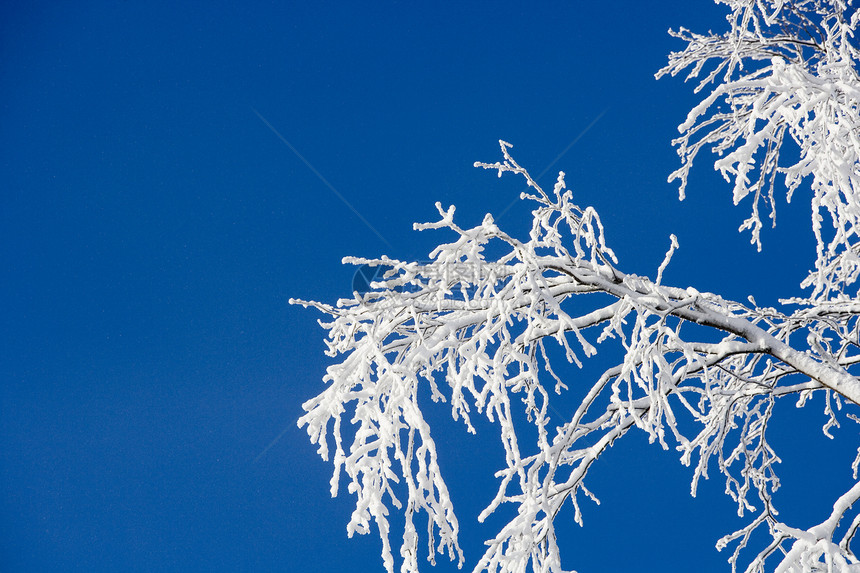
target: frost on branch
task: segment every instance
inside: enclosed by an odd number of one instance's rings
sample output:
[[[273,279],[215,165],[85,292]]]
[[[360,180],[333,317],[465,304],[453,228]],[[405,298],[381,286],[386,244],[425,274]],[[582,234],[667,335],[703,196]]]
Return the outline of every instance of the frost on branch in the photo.
[[[465,564],[458,542],[459,526],[429,425],[419,404],[419,394],[447,404],[453,417],[472,433],[478,415],[496,426],[505,454],[495,494],[488,494],[481,521],[505,504],[514,516],[490,541],[473,570],[494,573],[561,572],[562,560],[555,532],[556,518],[567,504],[580,524],[582,499],[597,500],[585,484],[589,469],[612,444],[632,430],[644,432],[652,443],[678,450],[681,462],[692,468],[691,491],[694,495],[702,478],[719,476],[747,525],[717,542],[720,549],[729,548],[732,570],[802,572],[860,570],[852,545],[860,520],[860,484],[839,496],[817,525],[782,523],[776,507],[778,454],[767,439],[777,400],[790,396],[802,407],[816,394],[826,406],[823,433],[856,432],[860,399],[860,308],[856,285],[860,269],[860,59],[854,35],[860,16],[851,2],[818,0],[718,0],[729,7],[729,33],[701,35],[682,29],[674,34],[688,43],[657,76],[685,71],[713,90],[689,115],[676,142],[683,164],[670,178],[680,180],[682,197],[695,156],[708,146],[719,156],[714,166],[733,184],[736,203],[751,195],[752,214],[742,226],[760,247],[761,205],[772,209],[783,177],[789,198],[809,182],[817,257],[804,284],[810,296],[785,300],[779,310],[738,303],[713,294],[666,285],[662,277],[679,242],[674,238],[654,280],[621,272],[596,211],[576,205],[562,175],[547,194],[510,155],[511,145],[501,141],[502,161],[477,167],[524,177],[529,189],[521,196],[533,206],[531,232],[523,239],[507,235],[488,214],[480,226],[464,228],[454,221],[455,209],[438,206],[439,220],[415,227],[454,235],[430,254],[430,262],[348,258],[345,262],[389,269],[370,291],[332,305],[298,300],[327,314],[328,354],[336,361],[326,372],[327,389],[305,404],[300,421],[323,458],[333,462],[331,493],[336,496],[342,479],[357,502],[347,529],[350,535],[378,529],[386,571],[418,572],[420,555],[433,563],[437,552]],[[559,347],[568,361],[577,365],[600,350],[607,369],[595,380],[562,380],[553,370],[547,345]],[[406,519],[396,560],[388,518],[393,509]],[[551,404],[561,393],[578,404],[571,418],[561,418]],[[523,413],[532,426],[527,432],[513,421]],[[857,480],[860,452],[851,467]]]
[[[733,186],[735,204],[751,194],[751,214],[740,229],[751,229],[751,240],[760,248],[761,206],[769,206],[775,224],[775,195],[778,173],[784,176],[789,202],[803,180],[810,180],[812,228],[818,245],[815,265],[804,285],[812,288],[811,299],[818,300],[841,294],[855,295],[860,266],[860,209],[860,91],[858,39],[855,35],[860,19],[860,11],[847,0],[717,0],[728,6],[730,30],[724,34],[698,34],[682,28],[670,33],[688,43],[686,49],[670,54],[669,63],[656,77],[689,70],[687,78],[700,79],[696,92],[714,83],[713,89],[678,128],[682,135],[674,141],[683,164],[668,180],[679,179],[682,198],[693,162],[702,149],[708,147],[719,156],[714,165]],[[825,212],[833,227],[824,226]]]
[[[768,557],[785,550],[784,571],[814,571],[817,564],[856,565],[850,542],[860,518],[855,510],[849,530],[837,526],[859,493],[852,490],[835,502],[834,517],[807,531],[778,522],[772,496],[780,484],[775,468],[780,458],[766,440],[775,400],[792,395],[804,403],[812,393],[824,394],[827,404],[860,404],[860,384],[850,371],[860,359],[857,340],[859,303],[844,299],[790,313],[747,306],[689,288],[674,287],[620,271],[595,210],[576,206],[561,173],[551,193],[546,193],[510,155],[510,145],[501,141],[503,161],[475,166],[524,177],[529,188],[521,197],[534,205],[532,229],[526,241],[505,234],[488,215],[478,227],[462,228],[454,221],[455,210],[437,204],[440,220],[415,226],[417,230],[442,229],[454,234],[454,241],[436,247],[426,264],[388,259],[346,259],[350,263],[380,265],[390,269],[370,292],[330,305],[301,301],[329,315],[328,354],[340,361],[328,369],[326,391],[306,403],[300,421],[325,459],[333,458],[332,494],[344,473],[357,503],[347,531],[366,533],[374,521],[382,539],[385,570],[395,570],[387,516],[392,507],[405,513],[406,524],[399,550],[402,573],[418,571],[418,513],[427,519],[427,559],[442,551],[464,563],[457,539],[459,529],[429,427],[418,404],[419,391],[429,392],[435,402],[448,402],[452,416],[472,432],[474,416],[486,416],[498,429],[507,462],[495,471],[499,486],[479,520],[508,503],[517,513],[488,544],[473,570],[493,572],[562,572],[562,563],[555,533],[555,518],[567,503],[581,525],[580,503],[584,497],[596,500],[585,484],[589,468],[615,441],[631,430],[645,431],[651,442],[679,451],[681,462],[693,467],[692,493],[711,470],[719,472],[740,516],[752,514],[750,525],[719,542],[734,548],[730,562],[735,567],[754,530],[765,527],[774,542],[755,556],[747,570],[760,572]],[[570,362],[577,364],[610,342],[621,347],[624,358],[588,386],[584,380],[570,380],[581,400],[570,420],[549,415],[553,395],[572,392],[552,370],[545,345],[558,344]],[[534,426],[535,443],[528,442],[513,422],[519,408]],[[840,423],[835,408],[828,408],[827,432]],[[656,273],[660,277],[678,243],[674,238],[666,259]],[[800,351],[789,343],[809,340]],[[344,416],[355,430],[345,431]]]

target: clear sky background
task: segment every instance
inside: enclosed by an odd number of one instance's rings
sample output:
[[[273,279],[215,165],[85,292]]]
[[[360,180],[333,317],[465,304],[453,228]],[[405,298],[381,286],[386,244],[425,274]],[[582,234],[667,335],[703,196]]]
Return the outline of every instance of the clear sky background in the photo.
[[[348,540],[345,530],[353,498],[328,496],[329,468],[295,424],[303,402],[320,392],[326,359],[316,313],[286,304],[290,296],[331,302],[350,293],[354,269],[339,262],[345,254],[420,259],[448,234],[412,231],[412,222],[435,218],[434,201],[457,205],[461,225],[479,224],[485,212],[502,213],[523,188],[519,181],[472,168],[472,162],[498,160],[498,138],[512,142],[514,156],[536,175],[559,158],[540,181],[549,185],[562,168],[580,203],[598,208],[623,271],[654,275],[674,231],[681,245],[663,281],[764,303],[795,294],[813,255],[807,195],[780,207],[778,228],[766,231],[761,255],[736,230],[749,211],[731,206],[731,191],[701,158],[683,203],[665,177],[679,164],[669,141],[695,101],[691,85],[652,76],[680,44],[665,33],[669,27],[723,30],[723,11],[708,0],[597,3],[576,0],[525,7],[525,3],[273,2],[5,2],[0,10],[0,476],[0,568],[4,572],[140,571],[381,571],[377,533]],[[565,566],[584,572],[728,569],[713,543],[740,524],[718,478],[704,484],[695,500],[688,495],[691,470],[635,433],[621,442],[594,469],[589,484],[603,504],[585,506],[585,527],[562,525]],[[783,518],[804,528],[827,517],[831,501],[850,485],[853,448],[821,437],[821,400],[799,414],[787,402],[773,434],[784,458]],[[468,569],[501,522],[478,527],[474,518],[493,496],[500,449],[488,431],[469,436],[437,408],[437,440],[461,522]],[[516,205],[497,221],[504,229],[522,233],[530,222],[528,206]],[[598,358],[583,373],[569,372],[571,392],[585,386],[602,364]],[[437,571],[456,570],[443,559]]]

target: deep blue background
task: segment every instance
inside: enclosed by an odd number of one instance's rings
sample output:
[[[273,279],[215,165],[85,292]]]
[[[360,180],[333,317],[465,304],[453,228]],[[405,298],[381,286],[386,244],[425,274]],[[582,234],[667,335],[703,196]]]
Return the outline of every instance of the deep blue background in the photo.
[[[682,244],[664,281],[768,303],[795,293],[812,254],[805,196],[780,211],[780,227],[765,233],[765,252],[759,255],[736,230],[748,211],[731,206],[730,190],[702,159],[682,204],[665,178],[678,164],[669,142],[695,99],[690,84],[652,78],[678,43],[665,34],[668,28],[723,29],[722,11],[708,1],[522,4],[502,2],[449,5],[397,2],[233,3],[5,2],[0,17],[0,571],[378,571],[380,542],[374,535],[346,540],[350,496],[328,497],[329,470],[295,424],[302,403],[320,391],[326,360],[316,313],[286,304],[290,296],[332,302],[350,293],[353,269],[339,264],[344,255],[422,258],[449,235],[412,232],[411,223],[435,217],[434,201],[457,205],[461,225],[477,225],[485,212],[501,213],[522,190],[521,182],[472,168],[473,161],[496,161],[500,137],[515,144],[514,155],[536,175],[576,141],[540,181],[549,185],[562,168],[581,203],[598,207],[624,271],[654,275],[674,231]],[[639,435],[631,435],[593,469],[590,485],[604,503],[585,506],[586,528],[562,524],[566,566],[584,571],[727,570],[713,543],[738,524],[720,479],[702,485],[698,499],[688,496],[690,471]],[[851,447],[838,449],[819,435],[821,403],[796,416],[787,402],[785,423],[773,430],[786,458],[785,518],[805,527],[828,516],[828,503],[850,482]],[[475,563],[493,529],[472,524],[492,496],[500,453],[488,426],[474,438],[449,421],[444,407],[436,410],[441,453],[461,522],[468,567]],[[257,111],[376,229],[374,234],[253,111]],[[527,207],[517,205],[498,220],[501,226],[520,233],[529,225]]]

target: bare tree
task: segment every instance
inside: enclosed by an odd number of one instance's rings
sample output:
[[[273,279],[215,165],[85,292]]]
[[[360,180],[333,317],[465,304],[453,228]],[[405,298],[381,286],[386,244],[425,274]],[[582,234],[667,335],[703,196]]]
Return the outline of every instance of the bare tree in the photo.
[[[860,10],[841,0],[717,0],[728,7],[728,33],[699,35],[684,29],[671,33],[687,43],[656,76],[686,72],[711,92],[688,115],[675,142],[683,164],[670,178],[680,180],[682,199],[693,160],[706,148],[718,154],[715,165],[734,186],[735,204],[751,195],[751,215],[742,226],[760,248],[761,211],[772,210],[783,180],[789,197],[808,181],[817,257],[803,286],[809,295],[782,300],[778,309],[727,300],[715,294],[662,284],[663,273],[678,245],[675,236],[654,280],[621,271],[594,208],[575,205],[561,172],[552,190],[544,191],[510,154],[511,145],[501,141],[502,161],[477,167],[524,177],[530,189],[521,196],[534,206],[528,239],[519,239],[501,231],[489,214],[478,227],[463,229],[454,220],[454,209],[438,205],[439,221],[415,225],[416,230],[448,229],[455,239],[434,249],[427,264],[396,260],[347,258],[344,262],[388,269],[372,289],[332,305],[298,300],[327,314],[328,354],[339,361],[327,369],[325,392],[305,403],[300,421],[324,459],[333,458],[332,495],[344,474],[357,501],[347,532],[368,533],[372,520],[379,529],[385,569],[395,570],[387,517],[390,507],[404,512],[406,523],[399,549],[402,572],[418,572],[418,513],[426,513],[430,562],[438,551],[464,563],[458,543],[458,523],[437,459],[437,450],[418,401],[419,390],[450,404],[452,416],[473,433],[472,416],[484,415],[498,427],[506,458],[496,493],[480,517],[481,521],[503,504],[512,504],[517,514],[491,541],[474,570],[491,572],[562,571],[554,519],[566,502],[572,504],[578,523],[589,468],[617,440],[632,430],[644,431],[652,442],[679,450],[682,463],[693,467],[692,492],[710,467],[719,469],[741,516],[749,515],[748,525],[718,541],[718,548],[731,547],[730,566],[748,571],[860,571],[852,546],[860,515],[850,507],[860,496],[860,481],[835,500],[826,520],[805,530],[780,521],[772,497],[780,482],[774,467],[779,458],[768,442],[768,427],[776,400],[792,396],[801,406],[813,395],[823,395],[826,406],[825,435],[841,424],[859,422],[860,305],[856,286],[860,265],[860,57],[853,34],[860,21]],[[570,418],[561,420],[551,409],[551,398],[568,390],[549,362],[546,344],[558,344],[573,364],[596,353],[598,345],[619,344],[624,357],[592,383]],[[759,528],[772,538],[764,547],[746,547]],[[525,433],[513,423],[521,407],[534,429]],[[860,452],[851,467],[857,480]],[[341,428],[345,416],[355,428]]]

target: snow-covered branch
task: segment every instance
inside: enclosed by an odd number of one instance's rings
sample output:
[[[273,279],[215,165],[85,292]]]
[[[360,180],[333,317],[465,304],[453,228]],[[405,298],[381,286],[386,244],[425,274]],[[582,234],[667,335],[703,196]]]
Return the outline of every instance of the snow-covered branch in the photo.
[[[651,441],[680,450],[682,463],[695,466],[692,491],[714,460],[741,515],[754,508],[756,498],[768,507],[779,481],[773,468],[779,457],[767,443],[766,431],[776,398],[822,391],[847,402],[860,403],[860,384],[850,371],[860,356],[856,350],[857,303],[836,302],[787,315],[726,300],[714,294],[668,286],[619,270],[596,211],[575,205],[561,173],[552,193],[545,193],[510,156],[510,144],[500,142],[505,161],[480,167],[524,175],[531,190],[522,197],[535,203],[532,231],[525,243],[501,231],[488,215],[480,226],[464,230],[454,222],[454,209],[437,206],[441,219],[415,228],[451,230],[456,240],[436,248],[425,265],[388,259],[348,261],[391,268],[373,290],[331,306],[301,301],[330,315],[328,353],[344,359],[328,369],[326,392],[306,403],[301,421],[324,457],[328,455],[327,427],[334,429],[335,494],[340,471],[345,471],[358,502],[349,531],[365,532],[373,518],[383,538],[386,568],[394,570],[388,540],[387,505],[401,506],[393,487],[395,461],[407,486],[407,528],[401,545],[402,571],[417,571],[414,513],[427,512],[430,532],[439,532],[439,548],[462,557],[457,545],[457,524],[429,429],[417,404],[420,386],[425,386],[435,401],[449,401],[453,416],[473,432],[472,417],[478,412],[499,426],[507,464],[498,470],[499,487],[481,520],[505,503],[515,504],[518,514],[491,543],[475,571],[561,571],[553,519],[569,499],[580,522],[580,496],[592,497],[584,482],[589,468],[613,442],[634,427],[646,431]],[[614,339],[623,347],[624,361],[606,371],[586,394],[571,420],[554,420],[548,408],[551,397],[567,387],[552,371],[544,344],[556,341],[574,364],[596,353],[597,346]],[[538,443],[524,445],[513,420],[519,402],[535,428]],[[349,409],[358,428],[346,450],[340,419]],[[491,240],[505,245],[504,255],[491,260],[484,255]],[[789,341],[808,336],[811,348],[795,349]],[[544,385],[547,374],[555,387]]]
[[[337,360],[326,372],[327,389],[306,403],[300,421],[323,458],[333,460],[332,496],[344,475],[357,502],[347,532],[368,533],[373,522],[381,536],[383,563],[389,573],[395,568],[388,514],[394,508],[406,516],[399,551],[401,573],[418,572],[419,536],[415,521],[422,512],[427,519],[426,556],[432,563],[438,552],[465,563],[458,541],[459,526],[430,427],[419,404],[419,395],[449,404],[452,416],[473,433],[477,415],[497,426],[505,455],[505,465],[494,470],[499,483],[480,519],[509,504],[517,514],[491,540],[474,570],[495,573],[562,572],[562,562],[555,532],[555,517],[568,502],[580,524],[582,499],[597,500],[586,485],[589,469],[614,442],[632,431],[643,431],[652,443],[679,451],[680,462],[692,468],[691,493],[710,472],[719,472],[740,516],[751,515],[749,524],[719,541],[718,548],[732,546],[731,567],[757,573],[781,557],[776,571],[851,571],[860,569],[851,545],[860,523],[858,484],[836,500],[829,518],[807,529],[779,521],[774,495],[779,486],[778,455],[767,436],[776,401],[792,396],[802,407],[814,393],[824,397],[826,436],[842,424],[860,422],[856,409],[860,402],[860,309],[855,284],[860,273],[860,56],[853,36],[860,14],[849,2],[834,0],[719,0],[730,8],[729,33],[700,35],[682,29],[674,34],[688,43],[657,76],[691,69],[688,77],[699,77],[713,63],[698,89],[714,83],[713,91],[690,113],[676,142],[683,164],[669,179],[680,179],[683,197],[694,158],[708,146],[720,156],[714,166],[733,182],[735,203],[752,194],[752,215],[742,226],[760,247],[760,204],[774,206],[777,174],[784,174],[789,200],[803,180],[809,180],[817,257],[805,283],[809,296],[784,299],[778,309],[727,300],[715,294],[665,284],[662,276],[679,244],[675,236],[654,280],[621,271],[596,210],[576,204],[562,174],[548,193],[511,157],[511,144],[501,141],[502,160],[476,167],[523,176],[529,188],[520,198],[533,204],[531,233],[521,239],[505,233],[488,214],[480,225],[466,229],[455,222],[455,209],[437,204],[439,219],[414,228],[447,232],[454,238],[431,251],[429,262],[348,258],[344,262],[385,268],[383,276],[366,291],[332,305],[294,299],[327,315],[328,355]],[[575,366],[601,351],[608,366],[596,381],[562,380],[551,364],[555,346]],[[562,393],[578,403],[573,417],[563,418],[551,402]],[[745,551],[765,528],[773,540],[761,550]],[[795,159],[784,149],[791,140],[800,151]],[[824,228],[822,210],[828,213],[833,228]],[[856,481],[860,453],[852,466]],[[530,427],[517,423],[524,413]]]
[[[656,75],[675,75],[689,69],[687,78],[701,78],[697,91],[716,83],[710,94],[688,114],[686,121],[679,126],[681,136],[674,141],[683,164],[668,179],[680,181],[681,198],[685,193],[689,172],[698,153],[709,146],[718,157],[713,166],[734,184],[733,198],[736,205],[751,194],[751,214],[740,229],[751,229],[751,241],[761,248],[761,205],[769,207],[774,224],[777,174],[783,174],[789,202],[803,180],[810,179],[812,228],[817,242],[816,261],[804,285],[812,287],[812,299],[825,299],[836,294],[856,294],[855,282],[860,274],[860,213],[856,208],[860,186],[860,80],[858,73],[860,56],[855,35],[860,19],[860,11],[843,0],[722,0],[731,9],[728,19],[732,29],[724,34],[697,34],[684,29],[670,33],[688,43],[684,50],[670,54],[669,64]],[[825,212],[833,226],[828,230],[823,224]],[[703,78],[704,69],[714,66]]]

